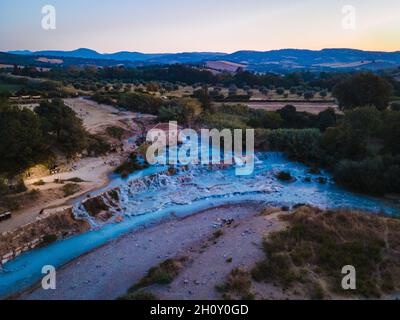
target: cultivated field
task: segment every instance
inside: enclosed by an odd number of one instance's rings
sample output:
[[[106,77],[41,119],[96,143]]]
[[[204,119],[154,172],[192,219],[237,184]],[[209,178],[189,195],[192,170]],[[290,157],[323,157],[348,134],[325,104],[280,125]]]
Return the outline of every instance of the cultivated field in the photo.
[[[274,111],[279,110],[283,108],[288,105],[292,105],[296,107],[297,111],[302,112],[306,112],[314,114],[317,114],[329,108],[332,108],[336,110],[336,112],[340,112],[339,107],[334,103],[329,102],[325,103],[301,102],[295,102],[293,103],[284,101],[280,102],[257,102],[251,101],[249,102],[242,102],[239,104],[244,104],[253,109],[261,109],[269,111]],[[224,103],[233,105],[238,103]]]

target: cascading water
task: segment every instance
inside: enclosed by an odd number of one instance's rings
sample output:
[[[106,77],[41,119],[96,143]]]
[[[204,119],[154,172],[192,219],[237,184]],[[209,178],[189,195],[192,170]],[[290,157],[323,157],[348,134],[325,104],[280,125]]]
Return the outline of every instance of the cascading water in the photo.
[[[74,208],[74,215],[80,219],[87,219],[94,228],[90,232],[57,242],[47,247],[29,252],[6,264],[0,276],[0,297],[12,293],[32,284],[40,278],[42,266],[50,263],[57,267],[84,253],[89,251],[146,223],[157,221],[172,214],[183,216],[208,208],[220,205],[248,201],[256,201],[277,206],[292,206],[300,203],[313,205],[323,208],[335,208],[346,207],[375,212],[385,212],[389,214],[399,214],[399,208],[383,200],[348,192],[335,185],[331,177],[324,172],[318,175],[311,174],[307,166],[287,160],[281,153],[258,153],[254,173],[248,176],[236,176],[234,167],[224,167],[200,165],[179,166],[169,172],[169,166],[155,166],[136,173],[126,180],[117,179],[111,182],[109,187],[99,193],[100,198],[113,214],[127,217],[122,223],[101,223],[90,214],[83,204],[85,199],[78,202]],[[295,180],[289,183],[279,181],[276,177],[278,171],[289,171]],[[117,199],[110,200],[109,189],[114,190],[118,195]]]
[[[395,213],[397,209],[384,201],[347,192],[337,187],[328,174],[324,173],[317,175],[310,174],[308,167],[298,163],[290,162],[281,153],[260,153],[256,160],[254,173],[249,176],[236,176],[234,167],[212,167],[205,165],[177,166],[172,174],[166,169],[161,172],[138,178],[133,178],[120,184],[117,189],[119,195],[118,214],[122,214],[128,217],[149,214],[177,205],[188,206],[199,201],[214,201],[219,199],[246,200],[254,200],[280,206],[285,205],[292,206],[301,203],[309,204],[323,208],[330,207],[334,208],[343,207],[356,208],[376,212],[384,211],[391,214]],[[276,173],[280,171],[290,171],[295,180],[290,183],[280,182],[276,177]],[[87,217],[92,224],[94,219],[87,213],[82,205],[78,205],[75,209],[77,217]],[[111,211],[116,209],[114,205],[109,204]]]

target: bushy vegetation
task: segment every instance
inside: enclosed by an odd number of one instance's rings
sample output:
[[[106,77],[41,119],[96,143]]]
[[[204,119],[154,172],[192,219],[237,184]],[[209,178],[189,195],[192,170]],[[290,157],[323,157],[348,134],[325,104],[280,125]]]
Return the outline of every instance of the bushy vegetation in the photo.
[[[277,178],[282,181],[289,182],[293,180],[293,178],[290,172],[282,171],[281,171],[276,174],[276,176]]]
[[[42,98],[47,98],[51,99],[56,98],[64,98],[68,97],[72,94],[66,90],[59,81],[47,80],[35,80],[23,77],[14,77],[0,74],[0,81],[7,90],[4,93],[8,96],[16,95],[17,96],[39,96]]]
[[[47,141],[53,145],[55,145],[69,157],[81,151],[87,147],[87,133],[83,127],[82,120],[78,118],[74,111],[72,109],[65,105],[63,101],[59,99],[55,99],[50,102],[44,102],[40,104],[40,106],[35,109],[35,113],[37,114],[41,122],[43,133]]]
[[[138,158],[136,154],[131,154],[128,160],[126,161],[118,167],[115,171],[115,173],[119,174],[124,178],[128,177],[130,174],[143,169],[147,167],[147,165],[139,163],[139,162]]]
[[[300,161],[310,165],[324,167],[332,171],[337,182],[342,185],[354,191],[377,195],[383,195],[389,193],[399,193],[400,189],[398,185],[400,161],[400,113],[388,110],[380,111],[373,107],[363,107],[346,111],[343,117],[338,120],[336,126],[330,127],[323,131],[316,129],[294,129],[256,130],[256,146],[265,150],[284,151],[290,159]]]
[[[141,297],[143,292],[142,289],[156,284],[161,285],[166,285],[171,283],[178,275],[184,266],[187,261],[187,257],[183,257],[175,259],[169,259],[163,262],[157,266],[152,268],[148,271],[146,276],[128,290],[127,294],[120,298],[129,300]],[[150,297],[150,292],[145,294],[146,297]],[[151,297],[155,298],[153,294]]]
[[[334,175],[337,182],[355,191],[359,191],[375,195],[383,195],[389,193],[398,193],[400,189],[400,158],[376,156],[359,161],[343,160],[336,165],[334,172]]]
[[[107,154],[111,149],[110,145],[102,136],[98,135],[94,135],[88,134],[86,137],[86,143],[85,141],[86,148],[88,155],[96,157],[99,156]]]
[[[127,93],[123,94],[118,97],[118,106],[122,108],[126,109],[130,111],[157,115],[160,108],[164,105],[164,101],[161,99],[148,94],[135,92],[133,93]]]
[[[21,173],[24,169],[45,158],[47,154],[48,146],[45,139],[45,133],[43,130],[41,119],[37,114],[27,109],[20,110],[20,109],[3,104],[0,108],[0,173],[7,174],[12,176]]]
[[[137,292],[127,293],[127,294],[119,298],[118,300],[135,301],[150,301],[157,300],[157,297],[153,294],[149,292],[143,291],[139,291]]]
[[[322,151],[320,147],[321,133],[318,129],[278,129],[270,132],[267,136],[267,141],[270,149],[280,151],[286,152],[289,157],[295,160],[299,160],[310,164],[319,162],[322,155]]]
[[[227,300],[231,300],[237,298],[244,300],[254,300],[255,296],[251,291],[251,286],[252,286],[250,274],[246,271],[238,268],[231,271],[226,280],[223,284],[216,286],[217,291],[222,294],[223,298]]]
[[[335,125],[340,117],[335,113],[333,109],[328,109],[317,115],[304,112],[298,112],[294,106],[289,105],[278,111],[255,110],[243,105],[223,105],[219,107],[213,112],[206,113],[200,121],[205,125],[212,128],[244,128],[267,129],[276,129],[280,128],[293,129],[298,129],[315,128],[324,131],[328,128]]]
[[[125,130],[120,127],[113,126],[106,128],[106,133],[111,137],[120,141],[121,141],[125,133]]]
[[[80,191],[80,189],[81,189],[79,185],[75,183],[67,183],[69,184],[65,184],[62,188],[63,194],[64,192],[64,197],[68,197],[73,195]]]
[[[385,79],[371,73],[359,73],[337,84],[333,90],[333,95],[339,100],[339,106],[343,109],[350,109],[363,106],[374,106],[379,110],[383,110],[388,107],[393,88],[389,82]]]
[[[318,87],[318,91],[325,90],[331,90],[340,81],[348,78],[348,74],[336,72],[332,73],[320,72],[322,73],[300,72],[289,73],[284,75],[278,75],[274,73],[263,73],[257,74],[249,71],[239,70],[239,72],[232,74],[228,73],[214,74],[210,71],[189,65],[176,64],[174,65],[152,66],[140,67],[136,68],[114,67],[94,68],[89,66],[83,67],[53,68],[47,72],[39,72],[34,68],[27,68],[14,70],[14,74],[22,76],[37,77],[42,77],[58,81],[73,81],[87,87],[93,82],[98,81],[141,82],[145,82],[147,87],[151,84],[151,92],[154,88],[154,84],[164,82],[175,84],[182,83],[189,85],[201,84],[206,85],[222,85],[226,87],[233,87],[240,88],[255,87],[262,88],[264,92],[269,89],[276,88],[289,90],[290,89],[300,92],[314,92],[310,90]],[[231,96],[236,94],[237,90],[231,90]]]
[[[375,298],[385,293],[391,293],[400,288],[400,264],[398,231],[400,230],[400,220],[350,211],[330,211],[324,212],[318,209],[307,207],[301,207],[292,214],[281,217],[290,224],[290,228],[274,234],[264,241],[265,261],[260,262],[251,272],[256,281],[274,282],[288,289],[295,283],[301,284],[310,295],[315,294],[315,287],[312,279],[317,275],[325,280],[329,286],[328,290],[333,294],[346,295],[350,294],[364,297]],[[345,265],[351,265],[355,267],[357,272],[357,289],[351,292],[343,290],[341,286],[343,276],[341,272]]]
[[[192,125],[197,119],[203,111],[202,107],[199,101],[195,99],[189,98],[182,98],[178,99],[174,99],[170,101],[160,108],[158,112],[158,116],[160,121],[176,121],[180,124]]]
[[[10,177],[18,175],[31,166],[41,162],[46,162],[49,158],[53,157],[53,152],[60,152],[68,158],[72,158],[73,156],[86,150],[88,154],[96,156],[105,154],[109,151],[110,146],[101,136],[91,135],[84,129],[82,122],[71,108],[65,105],[61,99],[55,99],[50,101],[44,102],[37,107],[33,111],[27,108],[20,108],[8,105],[6,101],[0,101],[0,135],[3,137],[0,140],[0,174]]]
[[[153,284],[167,284],[171,283],[178,274],[181,268],[181,264],[178,261],[171,259],[165,261],[158,266],[150,269],[147,275],[139,281],[140,282],[133,287],[137,289],[139,288],[146,287]]]
[[[156,115],[161,122],[176,120],[183,126],[197,128],[204,127],[221,129],[256,129],[256,146],[263,149],[285,151],[291,159],[326,168],[332,171],[340,184],[356,191],[377,194],[398,193],[397,184],[387,177],[387,171],[397,176],[398,158],[400,151],[400,113],[394,101],[391,105],[391,109],[387,111],[392,95],[399,95],[400,86],[389,72],[382,77],[368,72],[356,73],[325,73],[297,72],[284,75],[268,74],[258,74],[241,70],[236,73],[215,74],[194,66],[182,65],[152,66],[135,68],[113,67],[100,68],[82,67],[54,68],[50,71],[39,74],[50,81],[36,81],[44,91],[60,91],[63,84],[92,92],[92,99],[101,103],[111,104],[125,110]],[[0,168],[5,171],[15,168],[19,171],[39,161],[40,155],[48,154],[55,146],[69,157],[84,150],[91,154],[105,154],[110,147],[99,137],[86,135],[79,120],[62,102],[55,100],[50,104],[44,103],[33,113],[26,112],[13,127],[25,127],[17,133],[3,122],[1,130],[10,136],[8,141],[19,141],[14,148],[4,143],[0,150],[10,150],[0,161]],[[273,90],[279,95],[295,95],[309,99],[318,96],[324,99],[332,91],[345,115],[338,114],[332,108],[316,114],[296,111],[296,106],[289,105],[277,111],[254,110],[242,105],[216,105],[213,101],[248,99],[257,90],[264,94]],[[180,98],[167,97],[169,92],[178,90],[187,85],[192,86],[193,92],[181,94]],[[38,77],[37,71],[28,68],[14,71],[18,75]],[[114,128],[108,128],[107,134],[120,140],[124,133]],[[31,86],[32,80],[15,78],[16,83],[24,88]],[[382,179],[376,187],[372,187],[375,179],[364,177],[372,172]],[[228,98],[221,94],[221,88],[228,88]],[[132,166],[128,163],[122,171],[130,171]],[[28,145],[22,137],[32,136]],[[33,125],[25,125],[28,120]]]

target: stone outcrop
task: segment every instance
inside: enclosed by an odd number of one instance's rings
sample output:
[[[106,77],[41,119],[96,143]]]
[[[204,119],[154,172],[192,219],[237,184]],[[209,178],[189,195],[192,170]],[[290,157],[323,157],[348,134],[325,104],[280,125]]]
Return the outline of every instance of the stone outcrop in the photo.
[[[89,198],[81,202],[83,207],[90,217],[92,217],[101,222],[106,222],[115,217],[117,212],[121,211],[119,202],[120,198],[119,192],[119,188],[115,188],[101,194],[95,197]]]
[[[28,224],[10,232],[5,232],[0,235],[0,266],[20,255],[20,254],[41,246],[45,246],[54,241],[87,231],[90,229],[90,225],[86,221],[76,220],[73,215],[72,208],[65,208],[52,213],[46,214],[38,218],[35,222]]]

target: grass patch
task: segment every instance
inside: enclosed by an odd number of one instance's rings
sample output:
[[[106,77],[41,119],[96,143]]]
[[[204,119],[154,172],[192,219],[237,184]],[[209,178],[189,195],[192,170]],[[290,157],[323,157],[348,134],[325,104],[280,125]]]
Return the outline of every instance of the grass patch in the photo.
[[[106,130],[106,133],[111,137],[117,139],[121,141],[125,133],[125,130],[119,127],[113,126],[112,127],[108,127]]]
[[[163,262],[156,267],[150,269],[145,277],[143,278],[135,285],[128,291],[128,294],[136,291],[139,289],[152,285],[156,284],[163,285],[170,284],[176,277],[178,275],[187,259],[188,258],[184,257],[179,259],[169,259]]]
[[[258,263],[252,270],[252,275],[255,280],[276,283],[285,288],[289,288],[295,283],[305,283],[304,279],[308,277],[305,273],[317,275],[325,280],[329,287],[329,291],[341,295],[352,295],[370,298],[376,298],[400,288],[400,221],[396,219],[347,210],[325,211],[309,207],[300,207],[291,215],[282,216],[290,225],[289,229],[275,233],[265,240],[263,244],[266,259]],[[341,286],[343,275],[341,274],[342,268],[347,265],[355,266],[357,273],[357,290],[351,291],[344,291]],[[308,284],[308,291],[312,299],[319,299],[324,296],[324,290],[315,284]]]
[[[40,180],[34,183],[32,184],[35,186],[42,186],[46,184],[43,180]]]
[[[118,300],[139,301],[151,301],[158,300],[156,296],[150,292],[140,291],[138,292],[129,293],[119,298]]]
[[[217,292],[221,293],[224,298],[230,300],[234,298],[245,300],[254,300],[254,295],[251,291],[251,286],[252,286],[250,274],[246,271],[238,268],[231,271],[227,278],[226,282],[221,285],[216,286]]]
[[[220,230],[215,231],[212,236],[212,240],[216,240],[220,238],[224,235],[224,231],[222,229],[218,229]]]
[[[80,186],[78,184],[72,183],[68,183],[62,187],[62,191],[64,192],[64,197],[68,197],[73,195],[80,191]]]

